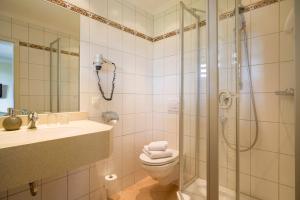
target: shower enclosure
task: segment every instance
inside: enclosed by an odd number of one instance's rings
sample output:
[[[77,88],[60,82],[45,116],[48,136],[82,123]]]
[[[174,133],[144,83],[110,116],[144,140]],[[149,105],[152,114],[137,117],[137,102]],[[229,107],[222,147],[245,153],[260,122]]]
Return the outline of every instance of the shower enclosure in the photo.
[[[200,200],[205,199],[213,200],[217,199],[236,200],[293,200],[295,192],[294,129],[294,101],[293,94],[294,82],[287,77],[293,77],[293,55],[287,58],[281,59],[285,53],[280,51],[278,44],[286,43],[286,38],[293,38],[292,34],[282,28],[267,34],[262,31],[264,27],[253,26],[265,20],[261,16],[262,11],[278,7],[280,17],[285,16],[284,10],[288,1],[268,1],[262,0],[242,5],[240,0],[210,0],[201,2],[199,6],[180,4],[180,44],[181,78],[179,136],[180,146],[180,191],[178,195],[180,199]],[[272,49],[272,57],[268,57],[267,52]],[[294,48],[291,42],[287,48]]]

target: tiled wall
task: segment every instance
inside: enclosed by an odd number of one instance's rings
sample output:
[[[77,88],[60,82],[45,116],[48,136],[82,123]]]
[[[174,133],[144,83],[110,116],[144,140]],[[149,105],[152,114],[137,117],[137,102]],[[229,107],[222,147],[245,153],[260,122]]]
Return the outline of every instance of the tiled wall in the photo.
[[[148,41],[124,32],[86,17],[80,16],[81,25],[80,90],[80,110],[89,112],[89,119],[101,121],[101,112],[108,110],[117,111],[120,115],[120,120],[113,132],[113,154],[109,159],[86,166],[58,177],[41,181],[41,191],[35,199],[100,199],[103,195],[104,175],[110,173],[116,173],[119,177],[118,181],[109,187],[111,192],[115,192],[134,183],[145,175],[139,164],[138,157],[144,144],[154,139],[168,139],[172,148],[178,148],[178,114],[169,111],[169,105],[174,105],[178,100],[179,76],[178,37],[175,36],[152,43]],[[294,138],[293,127],[293,99],[289,97],[279,97],[274,94],[274,90],[293,87],[293,82],[290,78],[293,73],[292,35],[283,32],[282,27],[292,0],[285,0],[246,13],[248,25],[251,63],[253,71],[255,94],[260,124],[260,135],[258,143],[252,151],[241,154],[241,189],[243,193],[250,194],[265,200],[281,199],[279,200],[293,199]],[[112,0],[70,0],[71,3],[152,36],[156,36],[174,30],[178,25],[178,7],[172,8],[154,17],[138,9],[124,1]],[[113,102],[105,102],[99,95],[95,73],[92,66],[94,55],[100,53],[117,64],[117,84]],[[224,89],[232,84],[231,74],[229,65],[231,57],[230,41],[232,37],[233,19],[222,20],[219,36],[223,42],[220,46],[220,73],[222,77],[220,87]],[[245,100],[249,99],[249,93],[245,88],[241,94],[241,121],[242,144],[246,139],[248,146],[253,133],[253,118],[251,112],[251,102]],[[220,145],[225,148],[225,154],[221,154],[221,184],[230,188],[234,185],[234,180],[230,178],[235,171],[234,166],[235,160],[226,145]],[[30,199],[27,187],[6,192],[0,195],[4,199],[19,199]],[[202,135],[200,142],[200,177],[205,178],[205,136]],[[110,90],[111,69],[102,70],[103,85],[106,91]],[[205,112],[202,117],[201,129],[205,132]],[[205,37],[201,37],[201,43],[204,52],[206,46]],[[194,3],[198,5],[196,1],[186,1],[189,5]],[[201,57],[201,63],[205,64],[205,58]],[[227,1],[226,9],[232,8]],[[205,111],[205,103],[200,107]],[[204,90],[202,96],[206,96]],[[188,44],[193,42],[188,40]]]
[[[263,199],[294,199],[294,164],[293,97],[277,97],[274,92],[279,89],[294,88],[293,73],[294,68],[293,61],[293,33],[287,33],[283,31],[284,24],[292,5],[292,0],[284,0],[246,13],[248,39],[255,97],[257,106],[259,123],[259,139],[253,150],[241,154],[241,185],[242,198],[244,194]],[[178,45],[176,36],[154,42],[154,80],[153,115],[159,118],[158,123],[153,125],[154,133],[160,133],[159,138],[165,138],[171,140],[167,137],[168,131],[166,124],[168,117],[167,103],[168,99],[165,93],[166,81],[170,76],[169,71],[170,55],[164,53],[175,48],[178,52]],[[234,17],[220,21],[219,28],[219,36],[220,90],[227,89],[234,92],[235,79],[232,61],[233,55],[232,50],[234,35]],[[248,147],[254,139],[255,125],[251,106],[247,74],[244,57],[242,70],[243,86],[241,93],[240,122],[241,144]],[[235,189],[235,166],[236,158],[234,152],[226,146],[220,132],[220,185]],[[154,17],[154,32],[155,36],[169,32],[177,26],[178,7],[168,10]],[[206,152],[206,136],[201,134],[200,141],[200,156],[199,173],[201,178],[205,178]],[[235,109],[234,104],[228,114],[229,120],[225,128],[226,135],[234,142]],[[220,1],[220,13],[233,9],[235,5],[230,1]],[[202,112],[201,116],[201,130],[205,131],[205,113]],[[259,1],[243,1],[244,6]],[[205,111],[205,98],[201,98],[202,102],[201,107]],[[178,56],[174,65],[178,73]],[[192,147],[191,142],[184,145]],[[205,97],[205,88],[201,93]],[[178,125],[174,120],[173,127]],[[185,84],[190,88],[193,84]],[[189,0],[186,4],[193,5]],[[176,84],[172,86],[180,84],[178,79]]]
[[[18,62],[19,69],[19,90],[20,88],[19,97],[20,101],[19,105],[15,105],[20,109],[27,109],[41,112],[50,111],[50,52],[45,50],[19,45],[19,64]],[[18,43],[20,41],[24,43],[28,43],[45,47],[50,47],[50,43],[57,39],[58,37],[61,38],[61,49],[78,53],[79,49],[79,43],[78,38],[69,34],[63,33],[56,30],[50,29],[45,24],[42,26],[26,22],[15,18],[4,16],[0,16],[0,27],[1,25],[0,35],[3,39],[14,40]],[[74,111],[78,110],[78,69],[79,57],[70,55],[61,54],[61,65],[63,69],[62,71],[64,78],[63,89],[68,88],[69,93],[64,93],[62,104],[65,109],[63,111]],[[70,100],[72,100],[72,106],[68,106],[67,102]]]
[[[283,90],[287,88],[294,88],[294,76],[293,33],[286,33],[283,28],[289,12],[292,8],[293,0],[285,0],[263,7],[245,13],[247,27],[248,37],[250,63],[252,68],[253,84],[254,91],[259,124],[258,142],[251,151],[244,152],[240,153],[240,182],[242,196],[246,198],[244,194],[265,200],[273,200],[294,199],[294,172],[295,168],[294,157],[294,105],[294,101],[293,97],[277,96],[273,93],[277,90]],[[220,79],[220,89],[228,89],[234,92],[234,72],[232,62],[232,46],[234,19],[231,18],[226,20],[221,20],[219,26]],[[249,147],[255,136],[255,125],[253,107],[250,100],[249,81],[244,50],[243,49],[242,80],[242,88],[240,96],[240,125],[241,145],[244,147]],[[228,148],[221,137],[220,150],[220,178],[221,184],[230,188],[234,188],[235,158],[234,152]],[[235,130],[235,109],[233,105],[231,109],[226,115],[230,118],[225,127],[226,134],[230,139],[234,138]],[[222,1],[220,10],[231,9],[233,5],[228,1]],[[243,3],[253,3],[257,1],[246,1]],[[242,44],[242,48],[246,47]]]
[[[81,16],[81,81],[80,87],[81,94],[80,105],[81,111],[88,111],[90,119],[100,121],[102,112],[109,110],[117,112],[120,116],[120,120],[113,130],[113,154],[110,158],[90,167],[90,179],[97,183],[90,186],[90,197],[102,190],[103,180],[103,175],[110,173],[114,173],[118,175],[118,180],[111,188],[112,192],[116,192],[123,188],[131,185],[145,176],[145,172],[140,167],[139,155],[142,151],[143,146],[152,140],[152,54],[153,46],[152,42],[146,40],[94,20],[86,17]],[[112,20],[138,30],[144,33],[151,34],[153,17],[145,12],[137,9],[124,1],[119,1],[111,0],[98,2],[100,1],[90,1],[89,9],[99,14]],[[98,89],[96,73],[92,64],[96,54],[101,54],[115,63],[117,68],[115,93],[112,101],[108,102],[101,97]],[[112,68],[107,66],[99,72],[103,80],[102,84],[108,96],[111,88],[112,74]]]
[[[179,102],[180,73],[179,36],[176,35],[154,42],[153,83],[153,131],[155,139],[163,139],[168,140],[172,148],[179,148],[179,114],[172,112],[172,106],[175,102]],[[184,33],[184,80],[183,84],[184,94],[184,115],[183,119],[184,133],[184,177],[185,181],[189,181],[195,174],[195,161],[199,161],[200,174],[205,176],[205,170],[206,154],[201,150],[205,150],[206,136],[206,107],[205,103],[206,99],[206,48],[206,27],[200,27],[200,57],[201,71],[200,120],[201,122],[200,127],[200,158],[195,158],[196,130],[196,87],[197,89],[196,72],[197,58],[196,54],[197,42],[196,44],[197,37],[195,29]],[[179,3],[165,11],[154,16],[154,36],[158,36],[179,29]],[[193,0],[195,1],[185,1],[185,5],[201,9],[205,9],[205,1]],[[185,12],[185,27],[195,23],[195,19],[189,13]],[[201,16],[203,21],[205,16]]]
[[[144,145],[152,140],[152,50],[153,43],[148,41],[86,17],[80,15],[80,25],[81,29],[80,40],[80,111],[88,111],[89,120],[101,121],[101,113],[108,110],[116,111],[120,116],[120,120],[113,130],[113,152],[110,158],[61,175],[55,178],[46,179],[40,181],[39,192],[36,197],[30,197],[28,186],[23,186],[12,190],[1,192],[0,199],[76,199],[95,199],[99,200],[104,198],[104,175],[114,173],[118,175],[118,180],[114,183],[108,186],[110,192],[117,192],[123,188],[133,184],[142,178],[146,175],[141,168],[138,157],[141,152]],[[136,8],[130,4],[124,1],[113,0],[105,1],[92,0],[90,1],[83,0],[79,1],[70,1],[74,4],[149,35],[153,34],[153,17],[145,12]],[[109,102],[104,101],[100,95],[97,84],[97,77],[92,64],[95,54],[100,54],[116,63],[117,68],[116,81],[116,86],[113,100]],[[101,73],[103,87],[107,94],[110,90],[111,86],[112,73],[111,68],[107,67],[99,73]],[[44,52],[37,51],[38,55],[32,55],[33,58],[39,57],[45,66],[44,59],[49,58],[44,55]],[[28,48],[20,50],[25,51],[28,55]],[[43,43],[43,41],[33,41]],[[40,37],[34,37],[35,40]]]

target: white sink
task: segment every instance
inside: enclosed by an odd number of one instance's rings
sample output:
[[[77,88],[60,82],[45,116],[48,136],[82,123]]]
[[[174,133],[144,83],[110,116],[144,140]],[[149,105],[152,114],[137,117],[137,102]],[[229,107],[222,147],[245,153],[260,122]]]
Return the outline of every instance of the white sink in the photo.
[[[0,191],[11,188],[41,179],[61,174],[69,170],[75,169],[81,166],[103,159],[108,158],[110,153],[110,131],[112,127],[107,125],[87,120],[73,121],[66,125],[61,125],[57,127],[48,127],[45,125],[41,125],[36,129],[28,129],[24,128],[20,130],[11,132],[0,130]]]

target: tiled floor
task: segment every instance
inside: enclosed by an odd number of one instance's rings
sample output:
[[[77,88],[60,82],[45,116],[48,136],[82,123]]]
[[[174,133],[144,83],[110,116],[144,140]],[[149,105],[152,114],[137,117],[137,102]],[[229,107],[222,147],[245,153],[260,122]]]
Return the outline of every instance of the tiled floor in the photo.
[[[158,182],[149,177],[147,177],[134,185],[116,194],[111,197],[112,200],[177,200],[176,192],[178,191],[178,187],[176,185],[162,186],[159,185]]]

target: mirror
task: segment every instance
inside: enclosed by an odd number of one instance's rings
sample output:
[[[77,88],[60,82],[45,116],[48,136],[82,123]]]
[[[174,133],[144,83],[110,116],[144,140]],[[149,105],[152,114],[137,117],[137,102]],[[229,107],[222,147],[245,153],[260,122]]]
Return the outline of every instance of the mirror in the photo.
[[[80,27],[80,15],[43,0],[1,0],[0,3],[0,106],[0,115],[6,115],[8,108],[15,108],[21,114],[26,114],[30,111],[35,111],[40,113],[49,112],[66,112],[79,111],[79,65],[80,53],[79,49]]]

